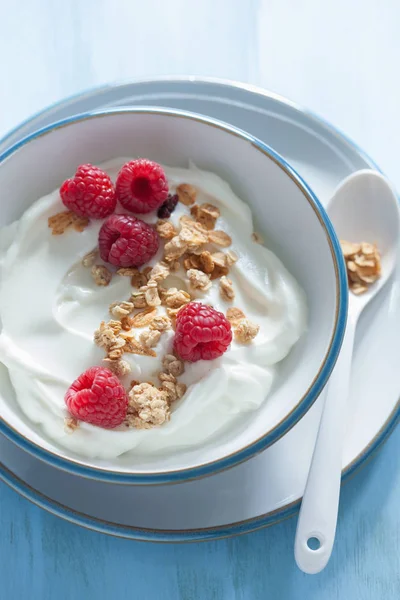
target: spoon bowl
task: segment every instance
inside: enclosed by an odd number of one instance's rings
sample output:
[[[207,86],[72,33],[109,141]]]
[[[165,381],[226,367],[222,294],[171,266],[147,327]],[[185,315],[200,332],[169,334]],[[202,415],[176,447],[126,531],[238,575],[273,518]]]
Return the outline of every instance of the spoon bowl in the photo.
[[[352,174],[343,181],[337,189],[329,203],[328,212],[339,239],[354,242],[366,241],[376,244],[380,252],[382,269],[381,276],[365,293],[360,295],[350,294],[349,301],[349,315],[355,311],[360,312],[385,284],[393,272],[397,257],[397,247],[400,227],[398,202],[395,194],[384,176],[375,171],[365,169]]]

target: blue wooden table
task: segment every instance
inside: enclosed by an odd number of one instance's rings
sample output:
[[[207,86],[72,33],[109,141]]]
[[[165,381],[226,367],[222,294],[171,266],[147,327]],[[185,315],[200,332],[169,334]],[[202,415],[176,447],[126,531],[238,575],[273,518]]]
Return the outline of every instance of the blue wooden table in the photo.
[[[20,0],[16,2],[0,0],[2,23],[0,41],[0,135],[33,112],[61,98],[91,86],[118,79],[187,74],[229,78],[262,85],[314,110],[353,137],[400,187],[398,141],[400,137],[398,66],[400,57],[398,34],[400,6],[395,0],[363,0],[324,2],[317,0],[288,1],[276,0],[146,0]],[[152,600],[265,600],[392,600],[400,598],[400,433],[397,429],[379,454],[343,488],[336,546],[331,562],[323,574],[311,577],[298,572],[293,559],[294,519],[247,536],[212,543],[158,546],[111,538],[79,528],[48,515],[0,483],[0,600],[51,600],[125,598]]]

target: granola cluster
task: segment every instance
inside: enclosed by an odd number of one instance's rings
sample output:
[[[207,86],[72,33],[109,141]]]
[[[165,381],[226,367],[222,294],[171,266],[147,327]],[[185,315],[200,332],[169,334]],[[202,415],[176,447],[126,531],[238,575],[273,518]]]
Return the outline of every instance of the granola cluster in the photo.
[[[170,420],[170,407],[167,400],[167,394],[150,383],[142,383],[133,386],[129,393],[129,400],[127,416],[127,426],[139,429],[148,429],[160,426]]]
[[[129,402],[127,416],[127,426],[139,429],[148,429],[162,425],[170,419],[172,403],[182,398],[186,391],[186,385],[177,381],[177,377],[184,373],[184,365],[182,361],[173,355],[168,354],[164,357],[163,364],[163,371],[158,374],[160,384],[158,388],[155,384],[149,382],[143,383],[134,382],[129,392]]]
[[[247,344],[251,342],[257,335],[259,331],[260,327],[256,324],[247,319],[244,313],[241,309],[232,307],[228,309],[227,314],[227,318],[231,325],[234,331],[234,339],[239,343],[243,344]]]
[[[182,216],[180,220],[180,231],[176,230],[171,224],[163,221],[157,222],[157,229],[167,241],[164,251],[164,259],[167,264],[174,263],[181,260],[189,282],[189,289],[205,292],[210,289],[213,280],[221,278],[220,287],[220,294],[222,299],[229,302],[235,297],[232,282],[226,278],[232,265],[238,260],[237,254],[232,250],[225,252],[214,248],[228,248],[232,243],[231,237],[224,231],[214,229],[221,212],[217,207],[209,203],[195,204],[196,195],[191,188],[189,196],[185,186],[184,193],[178,193],[179,200],[187,205],[191,205],[191,218],[187,215]]]
[[[125,315],[119,320],[102,321],[99,328],[94,332],[94,341],[96,345],[105,350],[108,361],[120,361],[124,353],[142,355],[156,357],[156,352],[152,348],[159,340],[163,331],[167,331],[163,323],[162,325],[163,329],[157,329],[156,311],[153,307],[149,307],[131,316]],[[150,325],[153,328],[143,332],[139,335],[132,330],[146,327]],[[122,305],[111,305],[110,310],[115,312],[116,308]],[[115,372],[114,367],[106,365]],[[123,302],[124,307],[128,304]]]
[[[97,286],[108,286],[112,279],[113,274],[112,271],[103,264],[96,264],[99,258],[98,251],[97,247],[95,249],[88,253],[82,258],[81,263],[85,268],[90,268],[91,275],[94,281]]]
[[[103,265],[92,265],[91,272],[93,279],[97,286],[108,286],[112,278],[112,272],[108,268]]]
[[[71,228],[76,231],[81,232],[87,227],[89,223],[89,218],[80,216],[69,210],[67,210],[56,214],[48,218],[48,226],[52,231],[52,235],[61,235],[66,231]]]
[[[341,240],[341,247],[345,259],[350,290],[357,295],[364,293],[368,290],[368,286],[374,283],[381,276],[381,263],[380,254],[375,244],[365,242],[359,243],[355,243]]]
[[[76,418],[71,416],[67,416],[64,421],[64,429],[66,433],[70,434],[74,432],[79,426],[79,422]]]

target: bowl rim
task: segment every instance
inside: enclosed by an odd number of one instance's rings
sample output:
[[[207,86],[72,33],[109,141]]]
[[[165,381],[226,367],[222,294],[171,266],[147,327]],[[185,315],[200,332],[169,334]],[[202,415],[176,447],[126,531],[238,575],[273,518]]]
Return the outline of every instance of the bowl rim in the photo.
[[[1,417],[0,422],[0,432],[23,449],[55,467],[79,476],[115,483],[128,484],[157,484],[178,483],[214,474],[232,467],[250,458],[275,443],[295,425],[307,412],[318,397],[327,382],[337,360],[343,339],[346,325],[348,302],[348,290],[346,270],[340,244],[328,215],[315,194],[304,180],[287,161],[268,145],[241,129],[219,120],[196,113],[182,110],[159,107],[136,106],[131,108],[113,108],[90,111],[69,117],[50,124],[28,135],[0,154],[0,168],[4,161],[15,154],[30,142],[45,136],[55,130],[87,120],[102,118],[122,114],[152,114],[183,118],[196,121],[216,128],[246,141],[271,160],[296,184],[314,211],[325,233],[330,249],[334,265],[336,285],[336,303],[334,327],[328,348],[317,372],[308,388],[292,409],[277,425],[249,444],[221,458],[197,465],[180,469],[143,473],[114,471],[103,467],[88,466],[78,460],[64,457],[56,452],[47,449],[27,438]]]

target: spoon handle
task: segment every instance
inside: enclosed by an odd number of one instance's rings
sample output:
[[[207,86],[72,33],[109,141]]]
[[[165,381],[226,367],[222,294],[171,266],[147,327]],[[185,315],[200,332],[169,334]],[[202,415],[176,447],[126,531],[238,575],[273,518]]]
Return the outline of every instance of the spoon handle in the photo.
[[[295,544],[295,557],[298,567],[303,571],[310,574],[318,573],[326,566],[331,554],[335,536],[341,479],[343,440],[345,431],[347,401],[349,390],[351,366],[354,342],[355,324],[349,315],[347,326],[340,354],[328,384],[322,415],[297,525]]]

